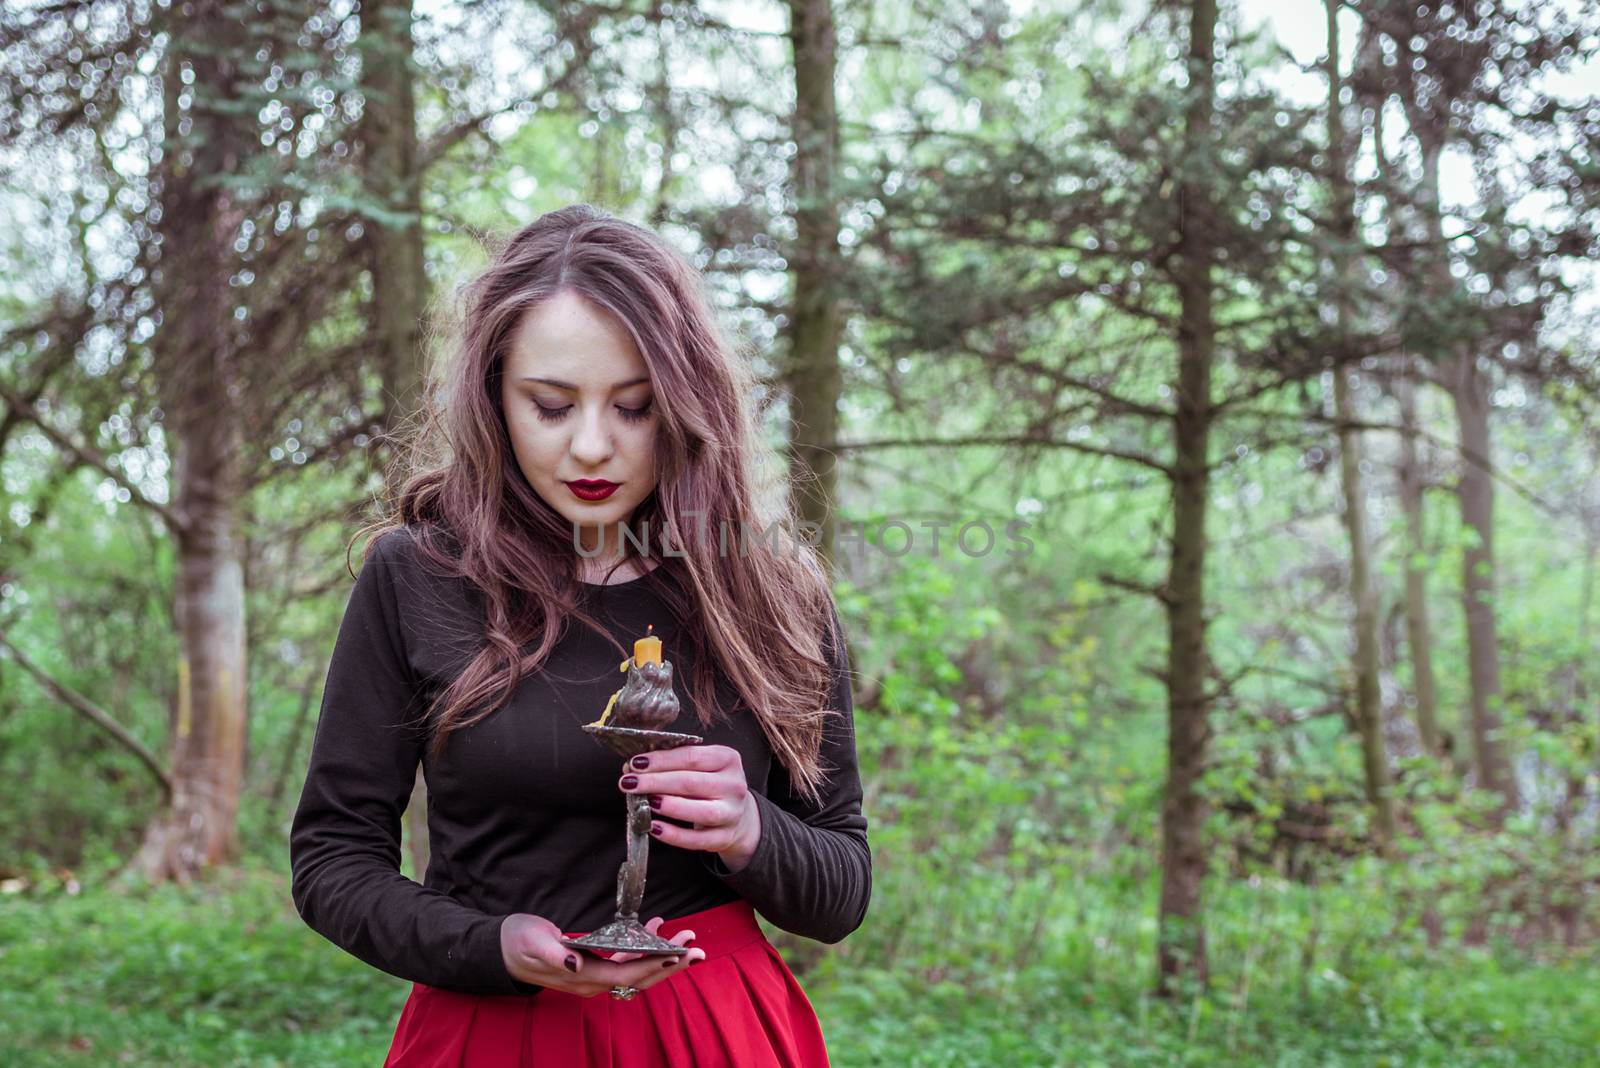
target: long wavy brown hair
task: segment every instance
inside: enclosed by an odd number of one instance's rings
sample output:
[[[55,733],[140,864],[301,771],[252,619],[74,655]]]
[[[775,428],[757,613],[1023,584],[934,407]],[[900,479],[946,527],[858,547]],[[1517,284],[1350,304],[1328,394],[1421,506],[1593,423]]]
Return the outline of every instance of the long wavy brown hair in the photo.
[[[623,322],[648,368],[659,418],[655,446],[657,486],[627,521],[631,531],[649,531],[649,553],[660,562],[641,579],[665,599],[697,655],[689,689],[703,726],[730,714],[753,714],[797,790],[814,799],[828,769],[820,767],[819,752],[831,683],[825,651],[829,642],[843,655],[825,569],[815,549],[800,537],[776,459],[757,431],[749,362],[721,331],[698,272],[656,233],[588,205],[575,205],[545,214],[501,242],[487,268],[457,290],[459,323],[441,384],[424,390],[423,411],[405,439],[382,518],[357,533],[368,538],[365,553],[384,532],[408,527],[432,570],[469,580],[484,593],[486,642],[460,675],[440,690],[425,713],[435,756],[450,734],[503,708],[527,673],[539,670],[570,621],[593,628],[617,645],[619,659],[631,653],[580,606],[579,564],[570,523],[530,487],[513,453],[501,399],[501,378],[509,343],[523,315],[558,293],[572,290]],[[744,709],[720,707],[715,672],[731,683]],[[621,564],[640,556],[637,544],[624,538]],[[660,552],[663,534],[673,552]]]

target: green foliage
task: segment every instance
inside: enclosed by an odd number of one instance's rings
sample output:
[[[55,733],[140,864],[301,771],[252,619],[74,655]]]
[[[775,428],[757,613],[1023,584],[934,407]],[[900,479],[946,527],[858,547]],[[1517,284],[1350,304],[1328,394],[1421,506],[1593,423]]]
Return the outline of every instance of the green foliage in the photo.
[[[1153,924],[1145,917],[1150,881],[1068,876],[1047,895],[1006,897],[981,870],[948,894],[899,903],[893,897],[898,864],[892,859],[865,928],[801,975],[824,1026],[834,1063],[844,1068],[923,1066],[1237,1065],[1577,1068],[1600,1063],[1600,958],[1531,961],[1503,948],[1431,951],[1414,936],[1373,922],[1372,902],[1392,873],[1371,867],[1344,884],[1314,890],[1271,879],[1230,885],[1214,901],[1211,928],[1218,971],[1210,992],[1168,1004],[1148,994]],[[370,1065],[382,1058],[407,990],[406,984],[361,965],[306,928],[292,911],[282,873],[255,864],[188,888],[89,890],[72,896],[56,887],[0,898],[0,1025],[9,1064],[34,1068],[121,1063],[185,1066]],[[886,931],[913,909],[939,914],[944,922],[889,939]],[[1006,923],[1011,906],[1044,916],[1038,928],[1021,933]],[[1019,962],[1020,934],[1032,948]]]
[[[382,1054],[404,996],[401,984],[334,950],[303,925],[288,904],[283,878],[253,867],[192,888],[165,887],[124,893],[103,890],[72,896],[58,893],[42,900],[10,898],[0,910],[0,968],[6,992],[0,996],[0,1034],[8,1034],[8,1063],[27,1065],[131,1063],[202,1065],[365,1064]]]

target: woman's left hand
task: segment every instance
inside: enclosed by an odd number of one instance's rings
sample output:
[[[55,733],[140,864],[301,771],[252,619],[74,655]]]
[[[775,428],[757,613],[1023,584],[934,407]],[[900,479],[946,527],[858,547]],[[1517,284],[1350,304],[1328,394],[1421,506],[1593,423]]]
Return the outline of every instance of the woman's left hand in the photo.
[[[654,814],[693,824],[692,829],[659,820],[652,821],[651,833],[657,840],[685,849],[715,852],[729,869],[736,871],[744,867],[754,853],[762,831],[758,807],[747,783],[739,752],[729,746],[696,744],[637,755],[628,762],[618,786],[626,793],[647,795]]]

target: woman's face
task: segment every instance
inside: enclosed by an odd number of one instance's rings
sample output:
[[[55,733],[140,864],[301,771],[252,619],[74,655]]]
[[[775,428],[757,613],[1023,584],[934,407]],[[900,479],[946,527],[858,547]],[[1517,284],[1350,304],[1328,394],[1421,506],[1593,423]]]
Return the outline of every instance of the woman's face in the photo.
[[[572,291],[565,289],[525,314],[513,334],[502,381],[502,399],[510,437],[519,467],[534,491],[580,531],[581,544],[590,551],[599,544],[602,529],[626,521],[655,487],[654,453],[658,422],[646,365],[621,320]],[[573,481],[608,482],[615,486],[604,498],[586,499],[573,490]],[[606,533],[602,561],[620,556],[621,540],[614,527]]]

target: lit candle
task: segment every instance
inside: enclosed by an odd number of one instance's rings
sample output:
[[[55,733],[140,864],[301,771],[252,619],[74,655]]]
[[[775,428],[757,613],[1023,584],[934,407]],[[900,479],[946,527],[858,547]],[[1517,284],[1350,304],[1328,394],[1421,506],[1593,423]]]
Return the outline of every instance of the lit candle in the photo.
[[[646,662],[662,663],[662,643],[660,638],[649,633],[644,637],[636,640],[634,648],[634,662],[636,666],[643,666]],[[649,625],[646,632],[653,631],[653,625]]]

